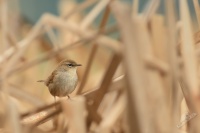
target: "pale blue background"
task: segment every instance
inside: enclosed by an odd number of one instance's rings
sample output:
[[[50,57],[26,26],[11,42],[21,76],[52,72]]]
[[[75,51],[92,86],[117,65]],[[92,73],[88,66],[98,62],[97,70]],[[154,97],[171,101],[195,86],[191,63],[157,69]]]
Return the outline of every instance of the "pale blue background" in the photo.
[[[19,0],[20,2],[20,6],[21,14],[28,20],[32,23],[34,23],[40,18],[43,13],[47,12],[52,13],[56,15],[58,14],[57,10],[57,6],[59,2],[59,0]],[[139,0],[140,2],[139,10],[141,11],[141,10],[145,8],[145,5],[150,1],[148,0]],[[164,0],[161,0],[161,5],[159,11],[160,13],[164,13]],[[194,9],[193,5],[192,0],[187,0],[189,4],[191,12],[194,13]],[[178,7],[179,0],[174,0],[175,2],[177,11],[179,10]],[[131,4],[132,0],[121,0],[126,2],[130,4]],[[75,1],[81,2],[85,1],[83,0],[77,0]],[[112,22],[115,20],[111,19],[110,18],[110,22]],[[99,19],[99,17],[96,21],[97,24]],[[178,16],[178,13],[177,14]]]

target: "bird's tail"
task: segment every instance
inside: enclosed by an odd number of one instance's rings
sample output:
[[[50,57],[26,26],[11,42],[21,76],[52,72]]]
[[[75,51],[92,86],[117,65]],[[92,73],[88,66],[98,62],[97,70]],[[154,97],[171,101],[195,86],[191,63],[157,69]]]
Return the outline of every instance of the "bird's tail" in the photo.
[[[45,80],[39,80],[36,82],[45,82]]]

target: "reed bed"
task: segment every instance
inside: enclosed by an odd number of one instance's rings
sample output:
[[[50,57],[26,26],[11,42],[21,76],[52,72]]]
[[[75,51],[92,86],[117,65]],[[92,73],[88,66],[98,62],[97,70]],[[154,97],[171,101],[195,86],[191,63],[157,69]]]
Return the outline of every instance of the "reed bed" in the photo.
[[[0,114],[0,132],[5,133],[41,133],[52,132],[61,133],[65,132],[74,133],[176,133],[196,133],[200,132],[200,121],[199,117],[200,109],[199,76],[200,36],[200,32],[195,32],[194,28],[198,29],[200,25],[200,12],[198,0],[193,0],[197,22],[197,26],[194,26],[196,21],[192,19],[187,0],[180,0],[179,5],[179,19],[173,0],[165,0],[165,14],[159,14],[157,10],[160,6],[160,0],[149,0],[145,9],[140,12],[138,10],[139,0],[133,0],[132,5],[118,0],[87,0],[81,3],[77,3],[74,1],[61,1],[58,8],[60,15],[56,16],[52,14],[43,14],[39,21],[35,25],[30,25],[20,14],[17,6],[11,10],[12,1],[17,5],[17,1],[5,0],[0,0],[0,7],[1,40],[0,51],[0,69],[1,73],[0,80],[0,97],[1,101]],[[64,98],[59,98],[56,103],[44,85],[36,82],[38,80],[47,78],[58,63],[62,60],[67,58],[75,60],[83,65],[78,71],[79,79],[79,83],[75,91],[70,95],[72,99]],[[110,25],[108,21],[112,14],[116,22]],[[93,25],[98,16],[102,16],[97,26]],[[86,15],[82,12],[92,7],[92,8]]]

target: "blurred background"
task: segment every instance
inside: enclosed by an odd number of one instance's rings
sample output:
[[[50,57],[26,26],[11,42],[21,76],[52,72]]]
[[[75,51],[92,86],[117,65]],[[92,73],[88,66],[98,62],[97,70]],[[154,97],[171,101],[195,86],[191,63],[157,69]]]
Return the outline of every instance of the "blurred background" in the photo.
[[[22,20],[23,23],[18,24],[24,29],[20,36],[17,31],[18,30],[14,31],[17,36],[19,40],[27,33],[31,26],[36,24],[42,16],[46,13],[50,13],[54,15],[63,17],[79,4],[80,4],[86,1],[82,0],[22,0],[13,0],[7,4],[9,4],[8,8],[11,9],[10,12],[13,17],[11,17],[13,25],[15,25]],[[46,78],[51,72],[59,61],[65,58],[71,58],[84,65],[79,69],[79,74],[80,80],[84,72],[91,49],[91,45],[85,45],[78,48],[67,51],[55,59],[49,60],[41,64],[40,67],[34,67],[24,72],[28,74],[37,73],[37,75],[31,76],[26,76],[29,78],[23,78],[21,82],[16,81],[19,84],[26,84],[28,85],[23,87],[32,93],[42,98],[48,102],[54,99],[49,95],[48,90],[45,86],[35,82],[37,80]],[[109,61],[109,55],[111,54],[109,49],[106,50],[99,47],[97,55],[96,53],[97,58],[94,62],[91,68],[91,72],[87,84],[84,91],[86,91],[97,86],[98,86],[100,80],[103,75],[103,72],[105,67]],[[47,34],[46,34],[39,40],[35,40],[31,46],[31,48],[27,50],[27,55],[21,60],[26,61],[26,59],[33,59],[41,55],[41,52],[44,52],[44,50],[50,49],[53,45]],[[56,29],[54,28],[52,32],[58,37],[56,45],[62,45],[69,44],[76,41],[79,38],[71,33],[70,33],[61,29]],[[94,3],[90,6],[81,12],[74,14],[69,20],[76,23],[80,23],[84,16],[90,12],[94,7]],[[192,1],[193,0],[189,0],[188,3],[192,15],[193,21],[193,25],[194,31],[197,31],[197,21],[194,12],[194,7]],[[139,0],[139,12],[144,11],[150,1],[144,0]],[[90,27],[93,28],[97,28],[100,24],[102,17],[103,11],[97,17]],[[164,15],[165,13],[165,4],[164,0],[161,0],[158,9],[157,13]],[[112,14],[109,17],[107,27],[116,24],[116,20],[114,18]],[[176,15],[179,20],[179,0],[174,1],[176,11]],[[119,35],[118,32],[107,35],[115,39],[119,39]],[[128,4],[128,5],[132,5],[133,0],[124,0],[122,1]],[[116,75],[120,75],[122,71],[120,67]],[[28,86],[31,82],[32,88]],[[44,43],[44,45],[40,45],[40,43]],[[21,28],[15,27],[19,30]],[[19,19],[20,21],[15,21]]]
[[[1,86],[0,98],[3,104],[0,110],[0,130],[7,129],[12,130],[19,129],[17,133],[26,127],[35,131],[39,130],[38,125],[44,124],[41,133],[47,129],[59,132],[66,132],[71,129],[75,133],[75,128],[84,133],[88,132],[123,133],[128,130],[140,133],[171,132],[177,133],[182,126],[197,115],[200,109],[199,102],[199,72],[198,65],[200,34],[199,30],[200,18],[198,0],[105,0],[0,0],[0,69],[1,73],[0,78]],[[76,102],[65,99],[67,102],[60,101],[54,103],[54,98],[49,92],[48,88],[42,83],[36,81],[48,79],[48,77],[60,62],[65,59],[71,59],[82,65],[78,70],[79,83],[75,91],[70,96]],[[192,102],[199,110],[193,110]],[[196,120],[193,125],[200,123],[200,119]],[[180,123],[180,127],[176,128],[176,123]],[[194,129],[198,132],[200,129],[198,126]],[[183,133],[188,130],[184,126]],[[54,108],[54,105],[58,104],[58,108]],[[77,128],[76,125],[77,125],[83,128]],[[81,101],[76,101],[79,97]],[[49,109],[49,105],[54,109]]]
[[[44,1],[36,0],[19,0],[20,12],[20,13],[32,23],[35,23],[40,18],[42,14],[48,12],[57,15],[59,15],[59,5],[60,1],[68,1],[68,2],[72,1],[78,3],[84,2],[84,0],[42,0]],[[147,0],[140,0],[139,5],[139,11],[141,11],[146,8],[145,7],[149,1]],[[188,0],[188,4],[193,18],[196,19],[194,16],[194,8],[192,0]],[[165,9],[164,2],[164,0],[162,0],[160,1],[160,5],[158,11],[158,12],[163,14]],[[176,8],[177,14],[175,15],[178,15],[179,9],[179,0],[174,0],[174,3]],[[125,2],[129,4],[132,4],[132,0],[123,0],[123,2]],[[84,13],[88,13],[92,8],[94,6],[92,6],[86,10],[84,10]],[[100,21],[100,17],[98,17],[95,24],[96,24]],[[114,21],[113,19],[109,21]]]
[[[43,104],[46,103],[50,103],[54,101],[54,98],[50,94],[47,87],[44,84],[36,82],[37,80],[46,79],[56,67],[58,63],[64,59],[71,59],[83,65],[78,70],[79,78],[81,82],[85,71],[87,67],[88,60],[92,51],[93,51],[93,46],[89,44],[79,46],[63,52],[53,58],[46,60],[32,66],[28,64],[35,61],[39,58],[41,58],[46,55],[46,52],[50,51],[58,47],[64,47],[78,41],[79,37],[76,35],[61,28],[49,28],[44,26],[45,31],[49,31],[48,32],[39,36],[33,40],[26,50],[24,54],[20,59],[19,64],[15,64],[17,68],[11,68],[20,70],[12,70],[16,72],[9,77],[9,81],[13,86],[30,94]],[[10,45],[16,46],[14,43],[19,42],[25,38],[31,32],[31,28],[38,23],[43,16],[48,13],[63,18],[72,10],[85,1],[67,0],[42,0],[44,1],[36,0],[12,0],[5,2],[7,5],[7,14],[8,14],[6,27],[11,33],[10,37],[12,42],[10,44],[10,40],[3,39],[2,41],[8,41],[6,47]],[[99,47],[96,51],[95,58],[91,65],[91,69],[89,70],[89,74],[83,89],[82,93],[97,88],[101,82],[102,76],[104,75],[105,69],[108,65],[112,56],[112,51],[108,48]],[[73,22],[78,24],[83,20],[84,16],[90,12],[94,8],[94,4],[92,4],[81,12],[78,12],[72,15],[68,21]],[[36,107],[26,103],[26,100],[18,103],[22,112],[24,112]],[[92,30],[93,29],[97,28],[100,24],[102,17],[102,12],[97,18],[93,24],[89,26]],[[109,16],[107,27],[116,24],[113,16]],[[117,71],[115,77],[117,77],[123,74],[123,70],[120,65]],[[111,37],[117,39],[120,37],[117,31],[108,35]],[[74,96],[77,90],[70,95]],[[23,68],[23,64],[26,66],[27,63],[27,68]],[[3,44],[1,50],[3,53]]]

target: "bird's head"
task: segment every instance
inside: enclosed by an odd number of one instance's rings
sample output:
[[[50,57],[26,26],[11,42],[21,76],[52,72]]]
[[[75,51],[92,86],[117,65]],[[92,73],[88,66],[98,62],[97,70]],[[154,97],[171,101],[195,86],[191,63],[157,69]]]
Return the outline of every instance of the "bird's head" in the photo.
[[[61,61],[58,66],[60,69],[67,71],[72,71],[76,70],[78,66],[82,66],[83,65],[79,64],[72,60],[63,60],[65,61]]]

